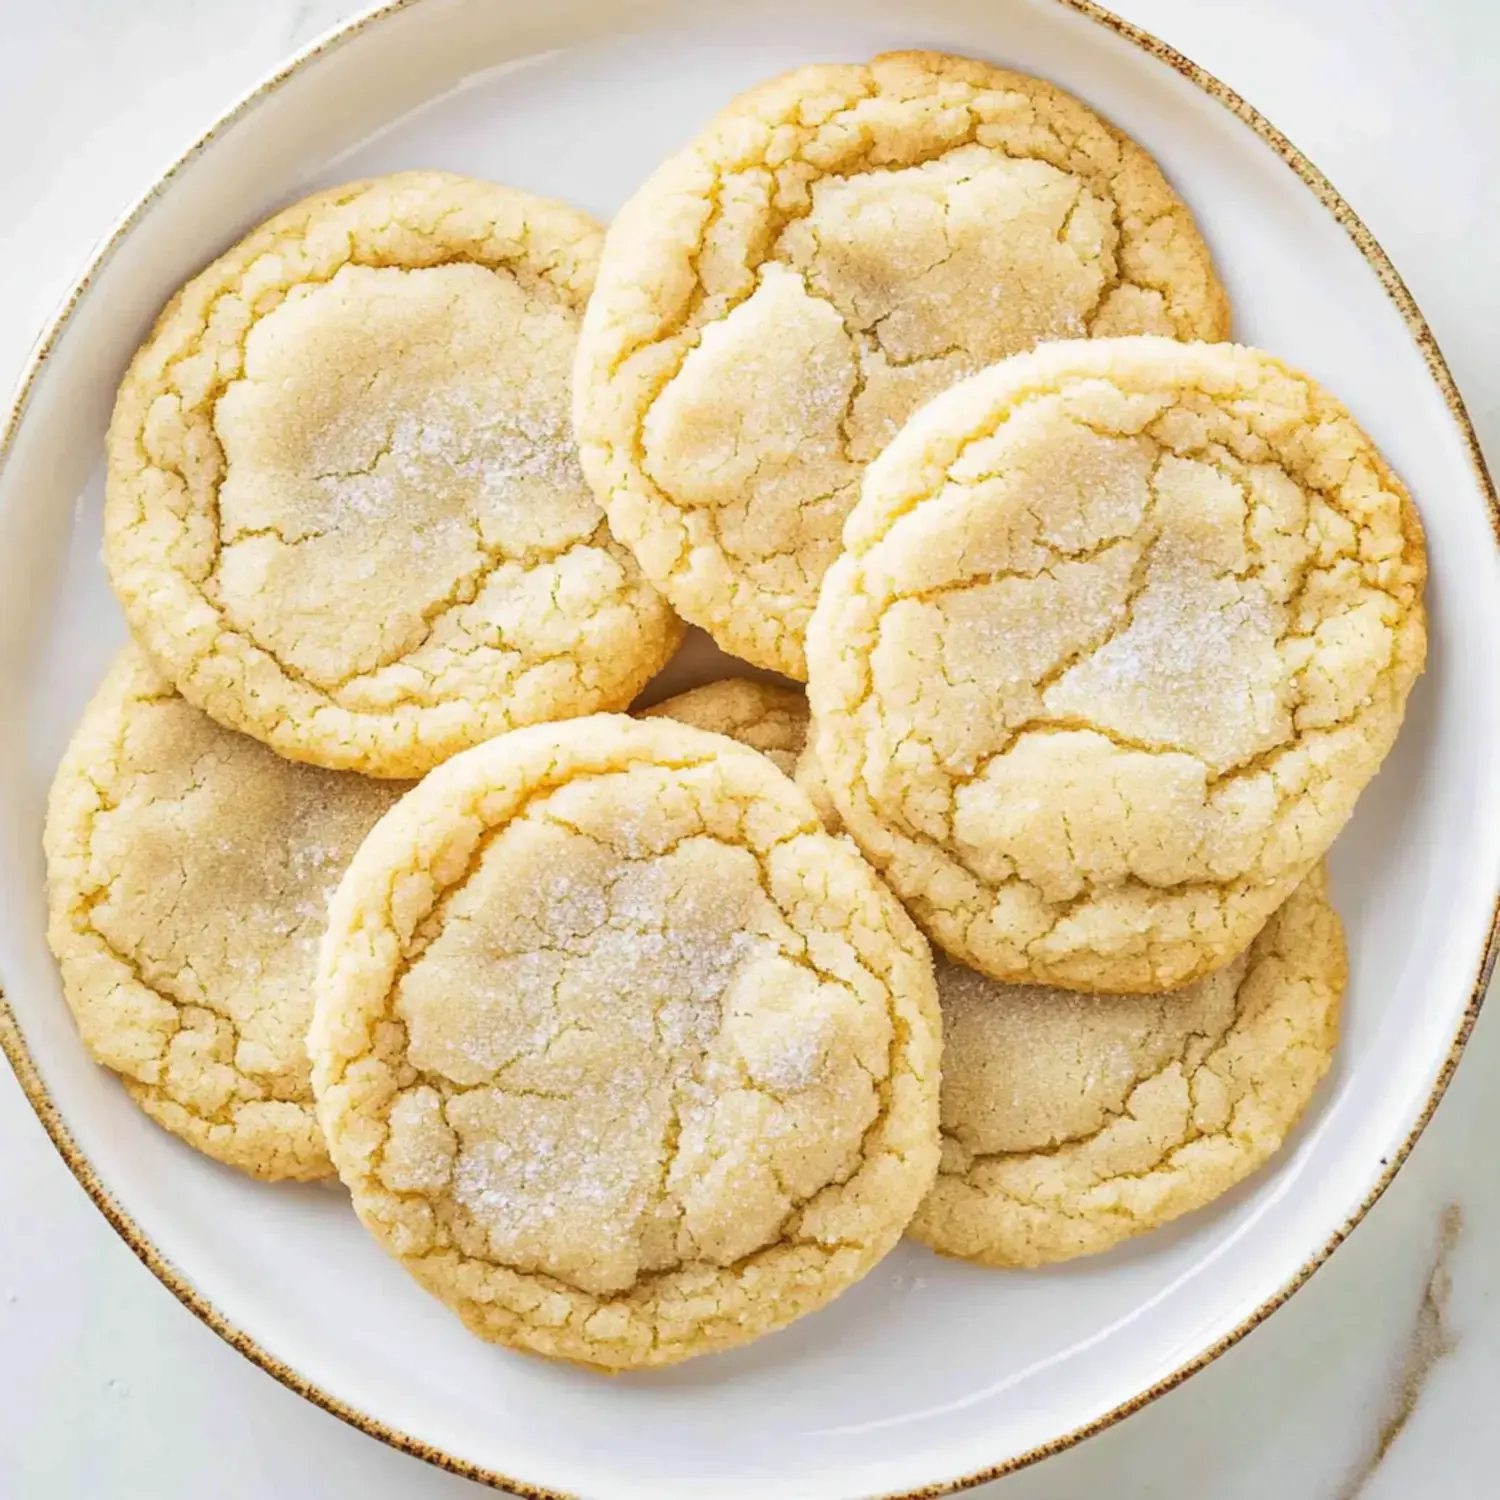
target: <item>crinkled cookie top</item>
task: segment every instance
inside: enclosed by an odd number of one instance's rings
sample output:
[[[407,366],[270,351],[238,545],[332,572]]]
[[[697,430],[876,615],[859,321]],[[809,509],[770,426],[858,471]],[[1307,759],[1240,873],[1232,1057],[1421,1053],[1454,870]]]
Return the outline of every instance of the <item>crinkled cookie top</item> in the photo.
[[[969,59],[899,52],[864,65],[810,66],[748,92],[646,182],[611,226],[579,349],[576,412],[583,465],[619,536],[682,615],[706,628],[725,649],[758,664],[804,678],[803,633],[866,465],[919,404],[963,375],[1049,338],[1147,332],[1211,340],[1228,336],[1228,306],[1193,220],[1146,152],[1053,85]]]
[[[942,1102],[943,1156],[938,1181],[912,1223],[914,1236],[944,1253],[1002,1266],[1035,1266],[1098,1252],[1212,1201],[1270,1159],[1301,1115],[1332,1059],[1347,968],[1341,927],[1328,899],[1321,865],[1298,887],[1241,957],[1179,992],[1139,996],[1093,995],[997,983],[959,965],[938,964],[944,1031]]]
[[[609,532],[579,468],[570,428],[570,371],[580,315],[592,285],[601,232],[585,214],[523,193],[441,172],[409,172],[326,191],[282,211],[196,277],[169,304],[123,380],[109,436],[105,558],[134,630],[190,702],[292,758],[384,776],[415,776],[460,749],[518,724],[623,706],[675,649],[681,626]]]
[[[816,755],[840,818],[931,936],[956,958],[1000,980],[1104,991],[1151,991],[1185,984],[1237,955],[1329,846],[1394,740],[1424,655],[1424,549],[1419,519],[1404,489],[1347,411],[1311,380],[1250,349],[1143,338],[1059,343],[996,366],[933,401],[873,465],[846,534],[849,551],[829,573],[808,640]]]
[[[137,648],[129,647],[117,660],[81,721],[52,787],[46,831],[51,940],[68,1001],[92,1057],[121,1074],[133,1098],[154,1119],[198,1149],[258,1177],[308,1179],[333,1175],[313,1107],[305,1038],[312,1011],[312,984],[329,895],[363,836],[403,790],[403,785],[291,763],[246,736],[225,729],[183,700]]]
[[[765,754],[783,773],[792,776],[807,739],[808,713],[805,695],[798,690],[747,678],[725,678],[679,694],[644,711],[640,717],[666,717],[709,732],[722,734]]]
[[[366,1226],[481,1337],[608,1369],[666,1363],[744,1342],[819,1306],[870,1268],[896,1241],[932,1180],[937,1158],[938,1019],[928,951],[916,929],[852,847],[823,833],[805,797],[761,755],[671,721],[599,716],[507,734],[442,766],[397,805],[361,848],[333,901],[310,1040],[319,1113],[335,1163]]]

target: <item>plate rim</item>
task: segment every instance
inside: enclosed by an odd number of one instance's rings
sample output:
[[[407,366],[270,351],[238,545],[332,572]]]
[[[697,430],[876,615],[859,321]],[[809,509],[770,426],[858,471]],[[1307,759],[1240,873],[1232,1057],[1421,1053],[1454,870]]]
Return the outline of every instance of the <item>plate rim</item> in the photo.
[[[297,1395],[369,1437],[458,1476],[532,1500],[583,1500],[579,1495],[522,1481],[451,1454],[364,1412],[283,1362],[227,1317],[164,1255],[106,1187],[49,1093],[4,990],[0,984],[0,1045],[28,1102],[65,1165],[120,1239],[181,1304],[234,1350]],[[1462,396],[1427,320],[1385,249],[1324,173],[1255,107],[1220,79],[1150,32],[1090,0],[1042,0],[1098,25],[1178,74],[1253,131],[1308,188],[1354,244],[1407,328],[1456,427],[1489,514],[1492,536],[1500,552],[1500,500]],[[1162,1378],[1086,1424],[982,1469],[924,1486],[872,1496],[869,1500],[936,1500],[1004,1477],[1069,1449],[1139,1411],[1207,1367],[1283,1306],[1339,1248],[1393,1182],[1445,1095],[1477,1020],[1500,952],[1500,888],[1497,883],[1480,959],[1468,1000],[1421,1111],[1359,1204],[1283,1284],[1226,1333]],[[0,429],[1,478],[48,360],[99,274],[174,179],[260,102],[317,60],[374,26],[429,0],[382,0],[314,38],[257,81],[195,137],[128,207],[88,254],[84,266],[29,349]]]

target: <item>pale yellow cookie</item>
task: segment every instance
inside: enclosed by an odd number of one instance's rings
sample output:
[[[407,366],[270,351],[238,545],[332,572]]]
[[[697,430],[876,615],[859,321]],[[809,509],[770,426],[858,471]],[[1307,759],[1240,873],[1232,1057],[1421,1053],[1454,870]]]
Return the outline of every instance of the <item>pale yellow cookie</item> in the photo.
[[[1184,990],[1148,996],[1089,995],[995,983],[971,970],[940,962],[938,974],[945,1037],[942,1092],[943,1155],[938,1181],[913,1220],[911,1234],[941,1252],[999,1266],[1032,1267],[1098,1252],[1209,1203],[1261,1166],[1280,1148],[1331,1063],[1347,969],[1341,925],[1326,896],[1326,873],[1319,865],[1269,921],[1246,954]]]
[[[570,429],[569,380],[578,322],[592,284],[601,232],[584,213],[524,193],[442,172],[409,172],[322,192],[279,213],[184,287],[165,310],[123,380],[108,438],[105,561],[135,633],[189,701],[294,759],[381,776],[416,776],[457,751],[516,725],[624,706],[675,650],[682,627],[612,537],[580,471]]]
[[[805,695],[797,690],[746,678],[727,678],[692,689],[641,712],[640,718],[667,717],[696,728],[726,736],[763,753],[787,775],[793,774],[807,737],[808,715]]]
[[[971,60],[926,53],[891,53],[864,65],[809,66],[745,93],[640,189],[611,225],[578,353],[576,419],[584,467],[615,531],[682,615],[706,628],[727,652],[803,679],[805,628],[865,467],[918,405],[962,375],[1049,338],[1146,332],[1212,340],[1229,336],[1228,304],[1192,218],[1145,151],[1050,83]]]
[[[942,395],[917,415],[872,468],[845,534],[849,549],[827,576],[809,638],[814,748],[841,820],[929,934],[954,957],[998,979],[1087,990],[1149,992],[1188,983],[1238,954],[1332,843],[1395,738],[1425,651],[1423,538],[1415,507],[1370,440],[1328,392],[1264,353],[1237,347],[1141,338],[1057,343],[1005,362]]]
[[[486,1340],[608,1369],[660,1365],[744,1343],[819,1307],[869,1270],[893,1246],[933,1179],[937,1158],[939,1015],[926,943],[851,844],[823,833],[808,800],[760,754],[672,721],[602,716],[515,731],[436,770],[385,817],[358,852],[332,903],[310,1040],[320,1122],[362,1222],[411,1274]]]
[[[794,766],[793,775],[796,782],[813,803],[824,826],[832,832],[842,832],[842,823],[827,784],[827,778],[817,758],[812,740],[812,727],[809,720],[808,733]]]
[[[64,990],[89,1053],[122,1076],[128,1092],[152,1118],[202,1152],[261,1178],[313,1179],[333,1175],[313,1107],[304,1035],[312,1012],[312,985],[328,895],[363,836],[403,790],[402,785],[287,762],[253,740],[223,728],[179,697],[136,647],[121,653],[81,721],[52,786],[46,829],[51,946],[59,962]]]

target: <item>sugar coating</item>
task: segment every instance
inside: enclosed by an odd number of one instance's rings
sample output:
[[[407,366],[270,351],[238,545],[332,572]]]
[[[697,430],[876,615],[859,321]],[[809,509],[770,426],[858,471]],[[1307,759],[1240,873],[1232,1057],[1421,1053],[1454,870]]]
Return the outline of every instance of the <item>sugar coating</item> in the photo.
[[[611,225],[577,354],[576,415],[583,465],[618,535],[677,609],[734,655],[804,679],[803,633],[867,464],[921,403],[960,377],[1045,339],[1146,332],[1209,340],[1228,336],[1228,305],[1193,221],[1146,152],[1053,85],[972,60],[916,52],[882,55],[868,64],[806,67],[743,94],[692,144],[657,170]]]
[[[943,1012],[942,1159],[938,1181],[913,1220],[911,1234],[944,1253],[999,1266],[1032,1267],[1101,1251],[1209,1203],[1264,1164],[1280,1147],[1330,1065],[1347,969],[1341,926],[1327,899],[1326,873],[1321,864],[1300,884],[1243,955],[1186,989],[1161,995],[1090,995],[997,983],[961,966],[939,963],[938,983]]]
[[[747,678],[727,678],[687,691],[641,712],[640,718],[666,717],[705,731],[722,734],[764,754],[784,773],[792,776],[807,738],[808,714],[805,695],[801,691]]]
[[[410,172],[324,191],[276,215],[184,287],[166,308],[123,381],[109,433],[104,556],[134,631],[188,700],[293,759],[380,776],[416,776],[456,751],[518,724],[624,706],[675,649],[682,627],[609,532],[583,477],[570,430],[570,372],[579,319],[592,284],[601,231],[586,215],[548,200],[445,173]]]
[[[91,1056],[120,1074],[132,1097],[153,1119],[204,1153],[263,1179],[317,1179],[333,1172],[314,1113],[304,1035],[312,1012],[312,984],[329,895],[361,839],[404,786],[287,762],[254,740],[223,728],[180,698],[139,649],[130,646],[117,659],[80,723],[52,786],[46,829],[51,946],[59,961],[64,991]]]
[[[939,1014],[926,943],[851,844],[824,834],[809,803],[763,755],[671,720],[597,716],[516,731],[453,759],[401,800],[360,848],[332,902],[309,1041],[319,1116],[334,1160],[365,1226],[481,1338],[606,1369],[659,1365],[748,1341],[824,1304],[892,1248],[933,1179],[937,1160]]]
[[[1112,992],[1154,992],[1190,982],[1237,955],[1327,849],[1393,742],[1425,653],[1421,524],[1405,490],[1345,409],[1311,380],[1253,349],[1142,338],[1061,342],[997,365],[929,404],[872,467],[846,532],[848,551],[828,574],[809,636],[814,754],[840,819],[928,933],[953,957],[999,980]]]

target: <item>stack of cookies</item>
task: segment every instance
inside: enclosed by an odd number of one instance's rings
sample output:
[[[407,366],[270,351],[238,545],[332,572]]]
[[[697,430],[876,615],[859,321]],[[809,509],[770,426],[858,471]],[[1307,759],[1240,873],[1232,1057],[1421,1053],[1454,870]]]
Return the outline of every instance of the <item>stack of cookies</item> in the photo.
[[[1349,413],[1310,379],[1229,338],[1229,304],[1189,213],[1143,150],[1054,86],[962,58],[900,54],[797,72],[747,93],[641,187],[606,233],[575,209],[442,172],[411,172],[324,192],[278,214],[177,293],[125,376],[109,436],[105,558],[134,637],[88,709],[54,783],[47,830],[52,942],[84,1041],[155,1121],[214,1158],[269,1181],[340,1177],[370,1233],[484,1339],[608,1370],[662,1364],[744,1343],[828,1302],[910,1233],[948,1255],[1020,1268],[1099,1251],[1213,1200],[1282,1144],[1330,1063],[1347,965],[1321,859],[1394,740],[1424,654],[1422,530],[1409,497]],[[680,646],[686,621],[758,670],[625,714]]]

